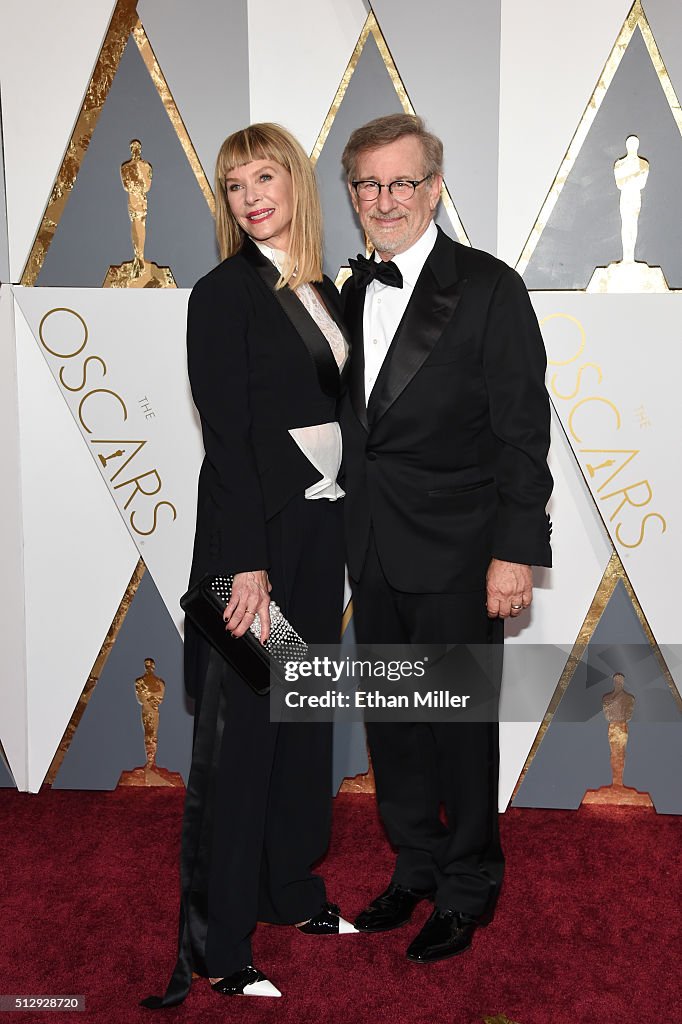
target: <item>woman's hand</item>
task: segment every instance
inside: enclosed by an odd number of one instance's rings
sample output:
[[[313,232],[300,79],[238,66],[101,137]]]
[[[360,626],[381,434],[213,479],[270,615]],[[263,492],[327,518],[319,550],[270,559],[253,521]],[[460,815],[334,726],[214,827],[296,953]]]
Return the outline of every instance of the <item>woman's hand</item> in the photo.
[[[271,588],[266,569],[235,574],[232,590],[232,594],[223,614],[226,627],[235,638],[241,637],[251,626],[257,613],[261,624],[261,644],[268,640],[270,633],[269,596]]]

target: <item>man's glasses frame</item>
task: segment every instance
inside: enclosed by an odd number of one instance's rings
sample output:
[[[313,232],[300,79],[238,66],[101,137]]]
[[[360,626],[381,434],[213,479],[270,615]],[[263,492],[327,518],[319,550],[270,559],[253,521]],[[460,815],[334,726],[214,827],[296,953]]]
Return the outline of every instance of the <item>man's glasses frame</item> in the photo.
[[[430,179],[433,175],[431,173],[419,180],[397,179],[387,184],[383,184],[371,179],[352,180],[351,184],[359,200],[367,202],[378,199],[383,188],[387,188],[390,195],[400,202],[409,201],[413,196],[417,187],[424,182]],[[371,194],[362,194],[369,190]]]

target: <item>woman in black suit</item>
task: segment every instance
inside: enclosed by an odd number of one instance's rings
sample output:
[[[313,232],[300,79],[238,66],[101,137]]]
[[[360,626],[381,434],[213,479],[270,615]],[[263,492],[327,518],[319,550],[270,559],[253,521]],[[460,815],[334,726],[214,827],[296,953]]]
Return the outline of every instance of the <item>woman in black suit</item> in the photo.
[[[295,139],[279,126],[259,123],[234,134],[223,142],[216,168],[217,231],[223,262],[197,283],[189,298],[187,335],[189,378],[202,427],[205,455],[199,478],[197,520],[191,583],[208,574],[234,574],[232,597],[225,611],[226,630],[240,638],[259,615],[263,641],[268,637],[270,597],[308,643],[333,643],[339,640],[343,596],[342,493],[336,481],[342,450],[335,408],[348,349],[336,314],[337,290],[322,274],[321,216],[314,174],[309,159]],[[181,926],[178,962],[165,997],[149,1005],[175,1005],[188,994],[192,971],[210,978],[214,989],[223,994],[280,995],[253,963],[250,938],[257,920],[294,925],[313,935],[355,931],[327,899],[323,879],[310,871],[327,847],[331,814],[331,725],[271,722],[269,698],[256,695],[186,622],[185,685],[196,701],[194,750],[183,825]]]

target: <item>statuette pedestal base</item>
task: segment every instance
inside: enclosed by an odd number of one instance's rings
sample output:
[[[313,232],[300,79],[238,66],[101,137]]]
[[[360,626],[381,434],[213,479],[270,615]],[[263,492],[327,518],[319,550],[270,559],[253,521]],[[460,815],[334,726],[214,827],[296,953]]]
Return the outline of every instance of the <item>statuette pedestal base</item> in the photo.
[[[670,291],[661,267],[652,267],[644,262],[636,261],[634,262],[617,262],[609,264],[608,267],[597,267],[594,272],[586,290],[590,293],[664,293]]]
[[[117,265],[110,266],[103,284],[104,288],[177,288],[170,267],[160,267],[154,263],[146,260],[140,265],[137,261],[133,260]]]

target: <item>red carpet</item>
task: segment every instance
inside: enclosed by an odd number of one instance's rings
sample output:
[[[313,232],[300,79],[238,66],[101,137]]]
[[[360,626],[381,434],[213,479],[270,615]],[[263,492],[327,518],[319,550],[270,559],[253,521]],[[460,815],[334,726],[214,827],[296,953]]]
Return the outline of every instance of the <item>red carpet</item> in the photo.
[[[154,1014],[137,1007],[138,998],[163,989],[174,960],[177,901],[177,865],[182,792],[138,789],[105,793],[45,791],[36,797],[0,789],[0,852],[4,876],[0,941],[0,994],[85,994],[85,1013],[14,1013],[3,1020],[133,1023],[241,1021],[292,1024],[318,1021],[382,1024],[482,1024],[484,1017],[502,1014],[518,1024],[649,1024],[679,1020],[681,990],[679,958],[682,951],[680,846],[682,820],[636,809],[582,809],[578,812],[512,810],[501,819],[509,873],[494,923],[476,934],[472,952],[430,967],[410,964],[402,952],[429,912],[425,903],[407,928],[382,936],[352,936],[335,939],[304,937],[291,928],[259,927],[255,944],[257,961],[284,992],[284,999],[220,999],[200,979],[183,1007]],[[392,858],[376,818],[373,797],[352,794],[336,799],[333,845],[324,865],[329,892],[350,918],[387,883]]]

